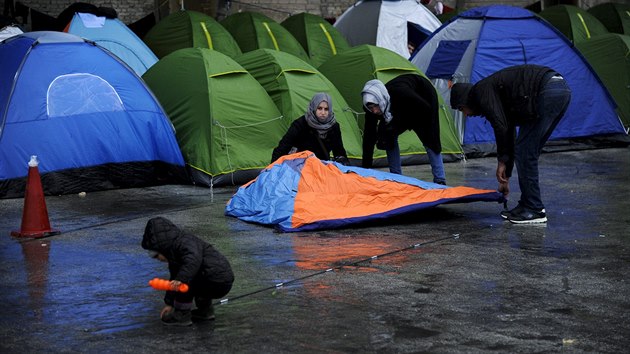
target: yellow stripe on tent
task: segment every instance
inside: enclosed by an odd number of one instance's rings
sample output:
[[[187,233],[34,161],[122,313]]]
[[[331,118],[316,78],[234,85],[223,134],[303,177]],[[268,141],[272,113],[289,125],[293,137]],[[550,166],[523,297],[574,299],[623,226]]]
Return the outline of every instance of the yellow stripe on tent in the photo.
[[[211,36],[207,29],[205,24],[204,22],[200,22],[200,24],[204,33],[208,44],[208,48],[213,50],[213,46]]]
[[[320,28],[321,28],[325,35],[330,45],[333,55],[336,55],[337,53],[335,45],[333,40],[331,36],[322,23],[319,23]]]
[[[280,50],[277,42],[274,35],[267,22],[263,22],[263,25],[266,29],[274,45],[275,49],[279,51]]]

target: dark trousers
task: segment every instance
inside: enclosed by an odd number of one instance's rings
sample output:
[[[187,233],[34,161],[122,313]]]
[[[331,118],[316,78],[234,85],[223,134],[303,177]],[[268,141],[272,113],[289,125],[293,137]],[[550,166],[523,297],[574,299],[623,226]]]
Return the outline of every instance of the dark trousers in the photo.
[[[529,209],[539,211],[544,208],[540,193],[538,162],[543,147],[567,109],[571,96],[571,92],[565,80],[551,79],[542,88],[537,99],[537,108],[539,115],[539,120],[520,126],[515,146],[515,161],[521,193],[520,205]]]

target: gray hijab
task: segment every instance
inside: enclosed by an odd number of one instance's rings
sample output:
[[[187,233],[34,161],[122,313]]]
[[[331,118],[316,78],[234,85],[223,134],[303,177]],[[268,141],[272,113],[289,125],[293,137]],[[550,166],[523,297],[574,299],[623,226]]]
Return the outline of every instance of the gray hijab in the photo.
[[[378,105],[380,109],[383,114],[383,118],[387,124],[391,121],[392,117],[390,110],[390,96],[384,84],[380,80],[374,79],[368,81],[364,86],[362,91],[363,105],[367,107],[367,103],[374,103]]]
[[[310,127],[318,131],[319,135],[322,139],[326,137],[327,133],[333,126],[336,122],[333,110],[331,97],[326,93],[319,92],[315,94],[310,102],[309,106],[305,114],[306,121]],[[328,117],[323,121],[321,121],[317,118],[316,113],[318,105],[325,100],[328,104],[329,110]]]

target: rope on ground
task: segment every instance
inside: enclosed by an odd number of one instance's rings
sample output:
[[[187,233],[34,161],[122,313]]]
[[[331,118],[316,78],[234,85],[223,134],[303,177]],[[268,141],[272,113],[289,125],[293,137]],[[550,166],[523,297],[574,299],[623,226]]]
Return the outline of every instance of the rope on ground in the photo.
[[[215,305],[226,304],[229,302],[269,290],[280,288],[285,285],[293,283],[319,275],[331,272],[335,270],[339,270],[345,267],[355,266],[361,263],[385,257],[391,255],[425,246],[429,244],[436,243],[447,240],[455,239],[459,239],[459,234],[453,234],[455,235],[440,238],[419,243],[403,248],[388,252],[362,259],[323,270],[301,277],[293,279],[288,281],[275,284],[275,285],[253,291],[245,294],[230,298],[225,298],[215,303]]]

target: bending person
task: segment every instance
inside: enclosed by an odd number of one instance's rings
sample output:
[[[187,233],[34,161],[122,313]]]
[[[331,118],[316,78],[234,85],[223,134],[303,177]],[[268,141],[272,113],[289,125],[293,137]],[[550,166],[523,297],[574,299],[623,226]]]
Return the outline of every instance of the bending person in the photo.
[[[547,221],[546,211],[542,201],[539,183],[538,161],[544,145],[566,111],[571,98],[571,91],[561,75],[549,67],[534,65],[520,65],[503,69],[474,84],[466,83],[453,84],[450,101],[452,108],[460,110],[467,116],[484,116],[492,125],[496,141],[498,161],[496,175],[499,185],[498,190],[507,197],[509,193],[509,181],[514,165],[516,165],[521,196],[517,206],[513,210],[501,212],[501,216],[514,223],[543,223]]]
[[[398,136],[408,130],[413,130],[416,134],[425,148],[431,166],[434,183],[446,184],[441,148],[439,118],[439,104],[436,90],[429,80],[417,74],[405,74],[397,77],[385,84],[376,79],[368,81],[363,88],[362,94],[364,109],[366,113],[364,126],[362,167],[372,168],[374,146],[386,151],[390,173],[402,174],[400,151],[398,140]]]

